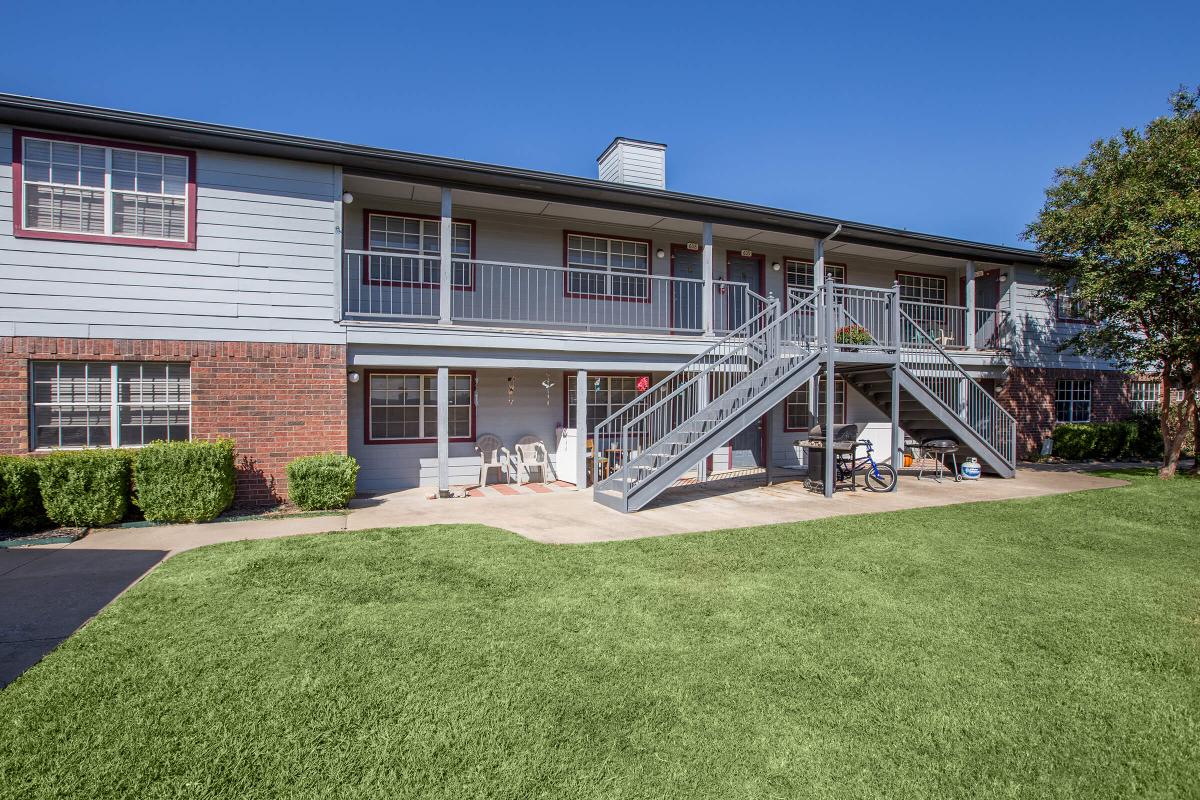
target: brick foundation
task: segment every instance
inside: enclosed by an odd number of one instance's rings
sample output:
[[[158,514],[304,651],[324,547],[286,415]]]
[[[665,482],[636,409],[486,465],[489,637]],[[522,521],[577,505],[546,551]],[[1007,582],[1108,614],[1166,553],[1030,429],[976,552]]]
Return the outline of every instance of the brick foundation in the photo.
[[[1,337],[0,342],[0,453],[29,453],[29,361],[41,360],[144,361],[190,362],[192,390],[191,423],[195,440],[227,436],[236,439],[238,458],[237,503],[246,505],[267,504],[286,498],[286,463],[295,457],[322,452],[347,452],[346,355],[344,346],[266,343]]]
[[[1051,435],[1056,424],[1055,407],[1056,384],[1058,380],[1092,380],[1092,422],[1109,422],[1124,419],[1132,413],[1130,398],[1130,376],[1117,371],[1016,367],[1011,367],[1007,379],[997,390],[996,397],[1017,420],[1017,456],[1023,459],[1038,454],[1043,440]]]

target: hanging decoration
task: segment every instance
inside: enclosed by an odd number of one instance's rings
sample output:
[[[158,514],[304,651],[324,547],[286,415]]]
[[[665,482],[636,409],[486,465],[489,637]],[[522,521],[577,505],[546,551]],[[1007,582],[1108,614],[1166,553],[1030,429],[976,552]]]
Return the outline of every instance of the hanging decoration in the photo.
[[[514,404],[516,387],[515,376],[510,375],[507,379],[507,389],[506,387],[508,404],[510,405]]]
[[[546,372],[542,384],[546,391],[546,401],[548,407],[551,403],[551,390],[555,384],[551,381],[549,372]]]
[[[636,391],[640,393],[648,390],[650,385],[650,380],[649,376],[639,376],[636,381],[635,385]]]

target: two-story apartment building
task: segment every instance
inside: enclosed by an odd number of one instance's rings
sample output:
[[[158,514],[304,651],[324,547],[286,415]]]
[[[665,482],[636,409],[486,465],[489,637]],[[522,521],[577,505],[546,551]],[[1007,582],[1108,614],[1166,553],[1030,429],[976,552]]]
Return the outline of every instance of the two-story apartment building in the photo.
[[[597,178],[582,178],[0,94],[0,449],[13,454],[67,447],[133,447],[154,439],[231,435],[238,441],[241,500],[262,501],[287,494],[283,467],[292,457],[322,451],[347,451],[360,460],[362,491],[469,484],[479,480],[475,442],[488,433],[510,446],[526,436],[545,442],[559,479],[585,485],[587,439],[601,459],[595,427],[630,403],[660,401],[697,368],[685,366],[725,337],[808,303],[792,320],[820,309],[825,285],[849,286],[894,317],[877,341],[897,354],[910,344],[949,359],[964,420],[990,402],[1015,417],[1016,453],[1033,453],[1056,422],[1119,418],[1144,391],[1108,365],[1057,351],[1056,345],[1083,321],[1042,292],[1038,253],[674,192],[667,188],[665,145],[617,138],[601,153]],[[860,423],[891,453],[897,425],[866,364],[821,389],[819,374],[790,374],[788,392],[718,445],[705,440],[701,475],[737,466],[805,466],[797,441],[820,416]],[[842,322],[862,323],[874,313],[837,295]],[[706,377],[703,404],[721,399]],[[986,419],[975,432],[1000,440]]]

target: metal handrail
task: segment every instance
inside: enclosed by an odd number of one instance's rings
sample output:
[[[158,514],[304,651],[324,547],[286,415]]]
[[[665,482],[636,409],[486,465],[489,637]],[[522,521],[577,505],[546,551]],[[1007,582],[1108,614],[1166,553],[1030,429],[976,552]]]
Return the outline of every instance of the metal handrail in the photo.
[[[908,322],[920,337],[927,339],[929,346],[916,349],[902,347],[901,360],[902,366],[920,380],[949,411],[962,419],[994,453],[1012,467],[1016,462],[1016,420],[926,332],[902,309],[900,313],[902,321]],[[951,402],[959,392],[953,388],[948,391],[946,380],[954,380],[959,387],[966,386],[966,396],[961,398],[962,408],[956,408]],[[931,368],[950,372],[952,377],[921,376],[922,370]],[[922,361],[921,357],[930,357],[936,354],[941,358],[933,362]],[[989,421],[991,430],[981,430],[983,421]]]
[[[638,452],[646,452],[662,442],[681,425],[711,404],[716,404],[733,392],[759,368],[780,355],[784,328],[816,299],[814,294],[783,314],[770,321],[760,330],[739,340],[737,346],[672,388],[670,392],[622,423],[620,433],[621,448],[628,460],[605,480],[595,482],[598,489],[604,490],[618,473],[626,472],[624,494],[628,494],[639,481],[629,466],[638,459],[631,458],[631,435],[636,435],[636,426],[661,412],[667,415],[661,424],[647,426],[661,433],[650,432],[654,439],[638,442]],[[699,399],[699,390],[709,385],[708,380],[715,372],[724,375],[737,374],[743,376],[710,398]],[[689,404],[685,394],[690,391],[696,392]],[[725,366],[738,360],[733,370]],[[669,384],[664,380],[660,386]]]

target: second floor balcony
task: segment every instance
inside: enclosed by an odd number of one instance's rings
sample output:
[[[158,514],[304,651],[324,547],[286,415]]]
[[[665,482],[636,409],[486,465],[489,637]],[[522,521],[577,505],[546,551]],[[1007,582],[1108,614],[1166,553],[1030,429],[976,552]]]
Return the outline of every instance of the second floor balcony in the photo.
[[[444,303],[440,256],[349,249],[344,255],[341,289],[344,319],[351,322],[478,326],[533,331],[564,331],[698,337],[727,335],[775,301],[787,305],[798,290],[792,289],[786,299],[756,292],[745,282],[649,274],[631,269],[599,269],[452,258],[449,300]],[[903,301],[902,310],[945,350],[1002,352],[1010,349],[1011,319],[1007,309],[975,308],[929,302]]]

